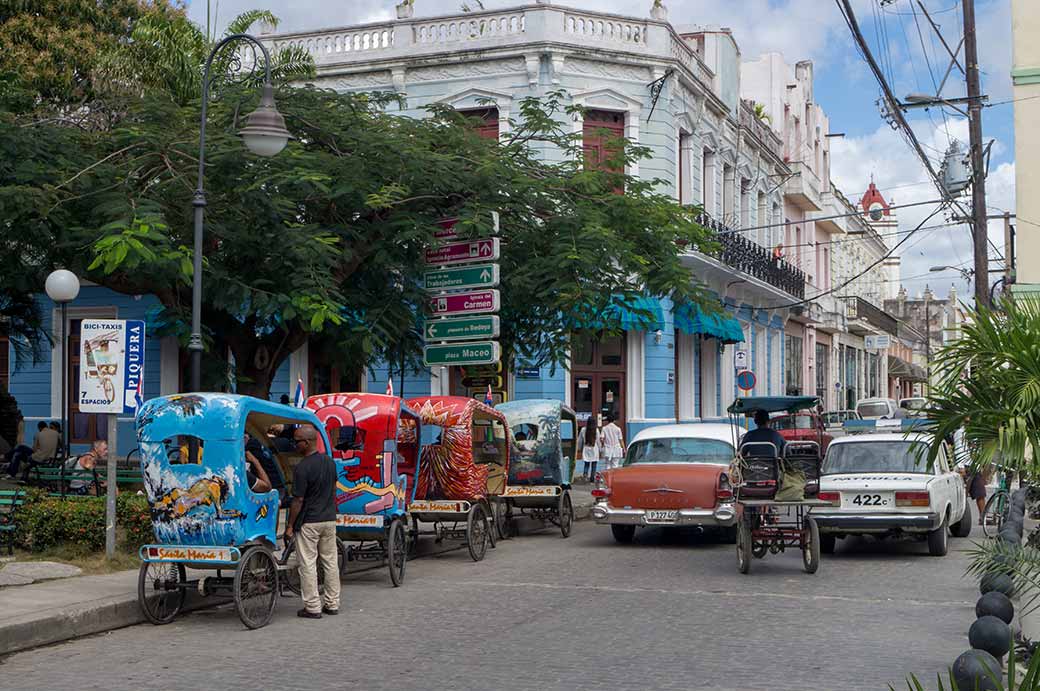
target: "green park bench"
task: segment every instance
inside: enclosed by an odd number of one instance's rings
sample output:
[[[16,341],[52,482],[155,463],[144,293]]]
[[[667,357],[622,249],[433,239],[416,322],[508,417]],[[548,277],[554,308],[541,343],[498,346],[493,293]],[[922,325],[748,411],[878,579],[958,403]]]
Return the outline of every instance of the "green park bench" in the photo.
[[[19,488],[12,490],[0,490],[0,536],[5,536],[8,555],[12,555],[16,529],[16,511],[24,502],[24,490]]]
[[[65,498],[84,495],[70,494],[71,484],[75,481],[88,482],[93,491],[89,493],[95,496],[104,496],[104,491],[100,483],[107,481],[107,468],[97,468],[93,470],[79,469],[68,469],[63,466],[36,466],[30,473],[30,483],[49,489],[49,496]],[[116,486],[143,484],[141,469],[116,469]]]

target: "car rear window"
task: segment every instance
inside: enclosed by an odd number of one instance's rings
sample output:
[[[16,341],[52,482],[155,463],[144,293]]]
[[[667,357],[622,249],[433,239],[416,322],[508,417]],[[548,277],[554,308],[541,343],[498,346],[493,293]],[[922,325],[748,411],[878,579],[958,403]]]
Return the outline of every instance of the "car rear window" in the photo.
[[[872,442],[868,441],[833,444],[829,446],[825,459],[822,472],[826,474],[893,472],[927,473],[927,448],[919,442],[899,441],[886,441]]]
[[[808,415],[783,415],[772,420],[772,425],[775,430],[810,430],[814,429],[813,418]]]
[[[734,447],[725,441],[701,438],[662,438],[637,441],[629,446],[624,465],[659,463],[699,463],[728,465],[734,457]]]
[[[868,403],[857,406],[857,412],[863,417],[879,417],[887,415],[890,413],[889,407],[887,403],[880,402],[878,403]]]

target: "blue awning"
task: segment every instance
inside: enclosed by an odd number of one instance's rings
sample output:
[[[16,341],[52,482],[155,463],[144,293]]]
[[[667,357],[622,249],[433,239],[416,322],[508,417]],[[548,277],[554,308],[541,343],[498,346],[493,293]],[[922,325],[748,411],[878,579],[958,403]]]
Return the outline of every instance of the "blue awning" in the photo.
[[[719,339],[725,344],[744,342],[744,333],[739,321],[722,310],[716,314],[706,314],[696,303],[688,303],[677,308],[673,315],[674,322],[676,329],[688,334],[696,334]]]
[[[665,326],[664,314],[659,299],[648,296],[641,296],[633,298],[627,298],[616,296],[613,301],[602,313],[582,320],[577,328],[591,329],[618,328],[627,331],[646,331],[663,330]]]

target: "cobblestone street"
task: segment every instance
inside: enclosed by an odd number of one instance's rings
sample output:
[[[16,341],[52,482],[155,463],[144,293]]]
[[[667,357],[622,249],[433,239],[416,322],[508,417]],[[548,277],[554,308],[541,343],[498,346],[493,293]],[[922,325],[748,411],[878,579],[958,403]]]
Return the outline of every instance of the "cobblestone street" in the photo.
[[[972,581],[963,577],[970,540],[953,540],[947,558],[930,558],[923,543],[842,542],[813,577],[802,572],[800,554],[789,553],[755,561],[750,576],[738,575],[733,547],[694,533],[639,532],[633,546],[615,545],[607,528],[582,522],[568,541],[548,529],[503,542],[480,563],[472,563],[463,551],[452,551],[410,562],[405,587],[393,590],[383,569],[346,577],[342,615],[308,622],[295,617],[298,601],[282,599],[270,627],[245,631],[231,607],[191,613],[164,627],[143,625],[8,657],[0,663],[0,689],[156,689],[160,688],[420,690],[555,689],[885,689],[912,672],[931,679],[964,650],[976,592]]]

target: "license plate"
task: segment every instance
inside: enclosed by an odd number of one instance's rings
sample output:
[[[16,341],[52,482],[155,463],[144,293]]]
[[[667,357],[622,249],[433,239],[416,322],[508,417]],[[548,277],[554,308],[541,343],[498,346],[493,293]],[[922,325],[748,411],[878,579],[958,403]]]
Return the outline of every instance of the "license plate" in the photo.
[[[674,522],[678,516],[678,510],[648,510],[646,513],[646,522]]]
[[[894,508],[894,494],[891,492],[841,492],[842,509],[874,511],[886,510]]]

